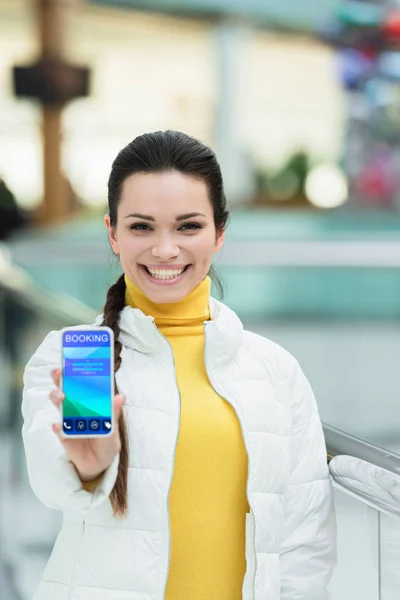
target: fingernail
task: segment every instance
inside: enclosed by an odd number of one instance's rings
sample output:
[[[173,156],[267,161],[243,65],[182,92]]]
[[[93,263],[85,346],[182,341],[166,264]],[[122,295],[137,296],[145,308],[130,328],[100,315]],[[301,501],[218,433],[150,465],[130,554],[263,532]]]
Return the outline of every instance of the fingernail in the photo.
[[[54,394],[57,399],[60,400],[64,398],[64,394],[60,390],[56,390]]]

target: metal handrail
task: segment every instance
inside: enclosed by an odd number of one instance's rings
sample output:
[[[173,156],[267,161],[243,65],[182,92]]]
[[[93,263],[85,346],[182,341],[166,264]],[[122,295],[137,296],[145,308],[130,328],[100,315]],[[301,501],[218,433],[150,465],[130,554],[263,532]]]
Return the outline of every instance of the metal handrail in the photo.
[[[96,311],[77,299],[67,294],[57,293],[52,293],[39,286],[24,270],[17,266],[12,262],[10,253],[4,245],[0,245],[0,288],[10,294],[15,300],[19,304],[33,310],[37,314],[44,319],[53,321],[61,327],[74,324],[79,324],[92,323],[97,315]]]
[[[370,506],[379,512],[393,517],[400,518],[400,507],[398,496],[393,494],[393,486],[400,486],[400,455],[377,446],[323,423],[323,427],[330,471],[334,487],[344,493]]]
[[[375,465],[400,476],[400,455],[377,446],[366,441],[344,432],[323,422],[323,427],[328,457],[330,459],[336,456],[342,455],[346,455],[355,457]]]

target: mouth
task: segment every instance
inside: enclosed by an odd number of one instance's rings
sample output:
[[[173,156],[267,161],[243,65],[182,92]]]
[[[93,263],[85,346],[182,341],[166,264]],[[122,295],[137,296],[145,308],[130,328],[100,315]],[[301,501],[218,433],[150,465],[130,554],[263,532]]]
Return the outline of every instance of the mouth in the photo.
[[[170,268],[166,269],[158,269],[150,268],[145,265],[139,265],[149,279],[154,283],[161,284],[170,284],[175,283],[181,280],[192,265],[188,263],[185,267],[177,269]]]

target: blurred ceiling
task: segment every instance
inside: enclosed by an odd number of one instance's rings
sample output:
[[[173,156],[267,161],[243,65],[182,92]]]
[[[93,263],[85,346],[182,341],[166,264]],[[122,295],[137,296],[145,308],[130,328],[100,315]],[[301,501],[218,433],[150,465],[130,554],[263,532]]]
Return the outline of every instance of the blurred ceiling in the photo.
[[[333,8],[338,4],[340,0],[207,0],[91,0],[93,4],[152,11],[202,18],[218,18],[224,16],[232,16],[243,17],[262,26],[307,31],[312,31],[328,16]]]

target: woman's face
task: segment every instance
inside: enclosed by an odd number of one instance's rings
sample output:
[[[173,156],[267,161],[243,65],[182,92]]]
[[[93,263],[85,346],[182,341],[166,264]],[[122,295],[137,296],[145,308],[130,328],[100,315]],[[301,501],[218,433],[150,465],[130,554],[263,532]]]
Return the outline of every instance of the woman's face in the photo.
[[[113,251],[119,255],[124,274],[154,303],[170,303],[180,301],[202,281],[209,271],[214,253],[222,249],[225,233],[216,231],[213,214],[213,208],[208,196],[208,190],[205,183],[175,171],[146,174],[136,174],[128,177],[123,184],[117,214],[117,225],[111,228],[109,214],[104,217]]]

